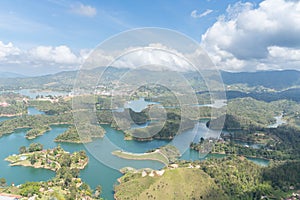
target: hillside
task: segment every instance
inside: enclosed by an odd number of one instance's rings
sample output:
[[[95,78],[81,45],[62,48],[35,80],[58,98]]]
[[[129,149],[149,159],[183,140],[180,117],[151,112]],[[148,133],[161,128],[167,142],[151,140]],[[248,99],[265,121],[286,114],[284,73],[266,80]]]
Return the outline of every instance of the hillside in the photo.
[[[0,72],[0,78],[15,78],[26,77],[24,75],[10,72]]]
[[[227,198],[225,194],[218,187],[214,182],[212,178],[210,178],[208,174],[199,169],[180,168],[176,169],[167,169],[162,176],[157,176],[157,175],[153,177],[149,176],[142,177],[142,173],[128,173],[120,179],[121,184],[115,187],[116,191],[115,196],[116,200],[133,199],[141,200],[148,199],[180,199],[184,200],[197,199],[221,199],[226,200]]]
[[[201,162],[197,161],[192,163],[187,161],[179,161],[175,164],[170,165],[168,168],[164,169],[164,173],[160,174],[161,171],[153,171],[145,169],[141,171],[131,170],[119,179],[121,183],[115,187],[115,197],[117,200],[130,199],[142,200],[147,199],[184,199],[188,200],[195,199],[223,200],[230,199],[261,199],[263,195],[272,196],[281,195],[279,191],[273,189],[269,181],[273,181],[274,172],[272,168],[263,168],[249,161],[245,157],[230,156],[220,159],[209,159]],[[291,183],[291,177],[287,178],[287,184]],[[266,180],[261,177],[265,172]]]
[[[227,72],[223,71],[221,72],[223,80],[226,85],[239,84],[246,84],[250,86],[263,86],[267,88],[272,88],[277,90],[291,87],[295,85],[299,85],[300,81],[300,72],[295,70],[284,70],[282,71],[269,71],[247,72],[241,72],[235,73]]]
[[[221,75],[223,80],[226,85],[232,85],[243,84],[249,87],[260,87],[281,90],[300,85],[300,72],[295,70],[284,70],[282,71],[269,71],[247,72],[240,72],[236,73],[221,71]],[[65,71],[54,74],[34,77],[25,77],[21,75],[12,73],[4,73],[0,72],[0,89],[19,89],[20,87],[29,89],[34,88],[44,88],[67,89],[69,90],[73,88],[74,81],[76,78],[78,71]],[[129,69],[120,69],[112,67],[107,68],[101,67],[97,68],[83,71],[85,81],[86,80],[98,80],[104,69],[105,69],[104,81],[105,80],[109,82],[119,79],[122,74]],[[203,79],[193,72],[185,72],[183,74],[195,88],[203,91],[206,87],[203,87]],[[146,70],[141,70],[136,72],[142,77]],[[146,73],[151,74],[151,71],[146,71]]]

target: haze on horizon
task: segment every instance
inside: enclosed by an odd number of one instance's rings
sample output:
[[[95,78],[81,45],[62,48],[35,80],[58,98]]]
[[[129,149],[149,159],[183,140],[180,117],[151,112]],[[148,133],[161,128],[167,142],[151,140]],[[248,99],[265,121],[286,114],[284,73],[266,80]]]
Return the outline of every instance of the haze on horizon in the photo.
[[[51,0],[40,2],[30,0],[25,3],[20,0],[12,1],[5,0],[0,2],[0,72],[9,72],[33,76],[78,69],[92,50],[101,42],[115,34],[131,29],[143,27],[158,27],[172,29],[180,32],[197,41],[208,54],[219,69],[229,71],[246,71],[291,69],[300,70],[300,1],[285,0],[223,1],[213,0],[173,1],[137,1],[125,2],[120,0],[112,2],[108,1],[100,2],[89,1],[75,2],[68,0]],[[144,61],[148,57],[142,55],[137,58]],[[107,56],[106,52],[101,52],[103,57]]]

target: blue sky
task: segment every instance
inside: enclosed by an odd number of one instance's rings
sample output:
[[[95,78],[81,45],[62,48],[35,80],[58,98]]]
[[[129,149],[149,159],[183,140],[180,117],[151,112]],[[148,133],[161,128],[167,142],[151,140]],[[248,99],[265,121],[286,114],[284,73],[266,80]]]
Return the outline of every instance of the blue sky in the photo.
[[[80,64],[80,53],[84,50],[90,50],[97,46],[100,42],[113,35],[129,29],[143,27],[159,27],[172,29],[181,32],[194,39],[208,51],[214,61],[222,69],[233,71],[274,69],[295,68],[299,63],[299,35],[299,20],[295,19],[299,12],[299,1],[272,0],[257,1],[215,0],[170,0],[162,1],[158,0],[146,1],[135,0],[127,1],[121,0],[99,1],[84,1],[50,0],[41,1],[31,0],[1,0],[0,5],[0,71],[12,71],[31,74],[53,73],[57,71],[75,68]],[[287,63],[284,58],[275,63],[271,62],[270,55],[277,59],[279,53],[288,55],[293,54],[289,66],[281,66],[277,63]],[[273,12],[275,4],[284,9],[278,10],[279,14],[292,13],[292,22],[289,18],[288,26],[284,24],[283,16],[275,17]],[[63,63],[61,58],[55,57],[60,53],[66,53],[67,62]],[[47,65],[51,62],[52,69],[44,70],[42,65]],[[50,53],[54,59],[45,58]],[[275,23],[280,24],[275,28],[271,25]],[[31,71],[29,65],[36,65]],[[254,45],[255,41],[262,45]],[[266,35],[266,30],[272,33]],[[235,23],[233,28],[231,22]],[[241,36],[241,32],[246,33]],[[289,34],[290,39],[286,38]]]
[[[194,0],[188,1],[178,0],[160,1],[162,0],[144,1],[136,0],[126,1],[122,0],[104,1],[86,1],[78,2],[63,0],[50,0],[46,1],[24,0],[5,0],[0,2],[1,30],[0,37],[3,42],[9,42],[13,41],[17,46],[31,47],[37,45],[66,45],[72,48],[78,49],[85,48],[93,48],[100,42],[110,36],[131,28],[144,27],[161,27],[173,29],[182,32],[200,42],[201,36],[216,20],[218,16],[225,12],[226,8],[235,1],[227,1],[213,0],[209,1],[203,0]],[[95,13],[91,11],[91,14],[80,12],[75,12],[75,8],[79,10],[81,6],[89,6],[95,9]],[[191,17],[191,12],[195,10],[200,14],[208,10],[212,10],[212,12],[205,16],[197,18]]]

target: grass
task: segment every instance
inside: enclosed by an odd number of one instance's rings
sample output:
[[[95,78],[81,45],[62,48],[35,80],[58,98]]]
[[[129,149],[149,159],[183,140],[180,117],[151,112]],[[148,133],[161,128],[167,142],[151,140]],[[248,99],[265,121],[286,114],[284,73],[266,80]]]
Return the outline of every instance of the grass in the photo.
[[[198,199],[228,199],[221,189],[220,190],[211,177],[200,169],[179,168],[175,169],[167,169],[163,176],[158,176],[150,177],[148,176],[142,177],[140,173],[136,173],[128,174],[121,178],[121,184],[115,187],[115,197],[117,200],[134,199],[138,200],[151,199],[179,199],[183,200]]]

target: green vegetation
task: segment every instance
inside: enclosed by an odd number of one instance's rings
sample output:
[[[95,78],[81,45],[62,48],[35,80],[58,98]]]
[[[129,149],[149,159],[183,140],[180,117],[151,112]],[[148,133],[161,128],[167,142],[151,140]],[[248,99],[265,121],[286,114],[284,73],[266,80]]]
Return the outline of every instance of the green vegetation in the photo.
[[[225,117],[224,130],[251,130],[256,127],[266,127],[271,124],[276,123],[274,117],[281,114],[283,111],[279,108],[277,104],[273,103],[267,103],[262,101],[258,101],[251,98],[242,98],[238,99],[234,99],[229,101],[227,107],[227,113]],[[210,127],[213,128],[221,128],[219,127]]]
[[[300,177],[300,172],[299,174],[300,168],[300,162],[299,160],[297,161],[287,161],[275,163],[271,166],[263,170],[263,176],[262,174],[263,179],[267,180],[267,181],[271,182],[272,186],[278,190],[283,190],[281,191],[288,192],[292,188],[299,189],[300,187],[300,181],[299,183]]]
[[[31,116],[25,115],[21,117],[15,118],[1,122],[0,123],[0,137],[4,134],[8,134],[13,132],[17,129],[23,128],[27,128],[31,129],[26,133],[26,139],[33,139],[44,134],[46,132],[50,130],[50,125],[64,124],[71,125],[67,131],[56,138],[55,141],[62,142],[84,143],[91,142],[93,138],[103,137],[106,131],[96,123],[92,124],[84,120],[87,120],[84,118],[80,119],[82,120],[78,126],[82,135],[79,137],[76,129],[73,124],[74,124],[73,114],[71,111],[71,105],[69,100],[58,99],[58,101],[40,100],[30,100],[30,106],[34,106],[40,110],[44,111],[48,115],[35,115]]]
[[[27,199],[27,197],[34,197],[39,200],[56,199],[76,200],[85,199],[100,199],[101,189],[99,185],[93,193],[90,187],[79,178],[79,173],[88,163],[88,158],[85,151],[75,152],[71,154],[65,151],[59,146],[53,149],[43,150],[43,146],[37,143],[33,143],[27,148],[23,146],[19,148],[20,154],[18,155],[12,155],[5,159],[11,163],[11,165],[19,165],[52,170],[56,172],[55,178],[45,182],[27,182],[18,187],[13,186],[5,187],[4,191],[8,193],[18,194]],[[6,181],[0,179],[0,184],[5,185]]]
[[[39,135],[45,131],[46,128],[48,130],[50,125],[63,124],[72,124],[73,120],[73,117],[71,113],[65,113],[67,114],[53,115],[54,116],[43,115],[23,116],[21,117],[15,118],[1,122],[0,123],[0,136],[14,132],[17,129],[23,128],[27,128],[36,129],[28,134],[30,137]],[[40,131],[42,126],[43,131]]]
[[[71,103],[69,100],[65,100],[62,98],[60,98],[56,101],[58,102],[52,102],[48,100],[31,100],[29,101],[29,105],[36,108],[41,111],[44,111],[46,114],[51,115],[55,115],[57,114],[70,112],[72,108],[71,107]]]
[[[5,94],[0,94],[0,117],[6,116],[10,117],[11,116],[18,116],[22,115],[27,114],[27,106],[25,101],[23,101],[23,97],[21,95],[13,93],[3,93]]]
[[[262,168],[255,164],[247,160],[242,157],[237,157],[228,157],[220,159],[211,159],[204,162],[200,164],[202,170],[208,174],[212,177],[217,185],[232,199],[260,199],[264,195],[268,195],[272,192],[272,187],[261,178]]]
[[[246,72],[242,72],[234,73],[222,71],[222,76],[224,83],[229,84],[227,85],[238,84],[245,84],[251,87],[256,86],[264,86],[262,87],[280,90],[292,87],[299,84],[299,71],[293,70],[285,70],[283,71],[268,71]]]
[[[115,199],[119,200],[132,199],[180,199],[184,200],[197,199],[228,199],[224,192],[218,188],[218,187],[214,182],[214,180],[201,170],[197,169],[179,168],[177,169],[166,169],[165,173],[161,176],[157,175],[152,176],[142,176],[142,173],[135,173],[129,172],[119,179],[121,183],[115,187]]]
[[[167,158],[171,163],[176,161],[180,156],[180,152],[175,146],[169,145],[165,145],[167,146],[163,146],[157,149],[149,150],[148,153],[155,152],[159,151],[159,152]]]
[[[70,102],[62,100],[52,102],[48,100],[33,100],[29,101],[30,106],[34,106],[48,114],[52,115],[30,115],[32,116],[24,115],[20,116],[22,117],[14,118],[1,122],[0,123],[0,138],[4,134],[8,134],[13,132],[17,129],[23,128],[27,128],[31,129],[26,133],[26,138],[33,139],[43,134],[51,129],[49,126],[59,124],[73,124],[73,118],[70,106]],[[26,115],[27,113],[27,104],[26,106]]]
[[[43,149],[43,145],[39,143],[31,143],[28,148],[28,150],[25,146],[25,152],[23,153],[29,152],[42,151]],[[20,147],[20,149],[24,149],[24,145],[23,147]]]
[[[128,159],[143,159],[157,160],[163,163],[176,163],[161,174],[157,172],[135,172],[129,171],[120,179],[121,183],[116,186],[116,199],[260,199],[264,196],[270,199],[276,199],[285,198],[288,193],[300,188],[299,181],[300,161],[300,124],[299,83],[298,72],[283,72],[281,73],[292,77],[292,79],[281,76],[270,81],[270,76],[276,77],[282,72],[253,73],[234,74],[221,72],[228,89],[227,94],[229,98],[227,114],[219,118],[214,119],[207,124],[211,128],[224,128],[211,126],[220,120],[225,120],[225,128],[229,134],[222,136],[224,141],[204,140],[197,144],[191,144],[191,148],[200,151],[227,154],[226,158],[220,159],[211,159],[199,162],[178,161],[178,152],[170,147],[165,147],[142,154],[134,154],[118,151],[112,153],[117,156]],[[177,98],[168,88],[158,85],[151,86],[145,85],[136,90],[131,97],[114,97],[118,101],[116,105],[111,105],[112,96],[101,96],[87,95],[65,98],[48,96],[47,98],[37,97],[34,101],[13,93],[0,94],[0,116],[20,116],[0,123],[0,135],[11,133],[20,128],[27,128],[26,138],[32,139],[41,135],[50,129],[53,124],[66,124],[70,126],[68,130],[57,137],[54,141],[80,143],[91,142],[93,138],[103,137],[105,131],[98,123],[110,124],[113,128],[125,130],[126,139],[145,140],[160,139],[173,139],[179,132],[193,127],[196,122],[203,118],[210,118],[213,110],[219,113],[225,113],[224,108],[196,107],[179,108],[179,102]],[[20,147],[19,154],[8,158],[12,164],[50,169],[56,172],[56,177],[46,182],[35,183],[31,182],[22,184],[19,188],[15,187],[6,187],[6,179],[0,178],[0,184],[8,192],[29,197],[37,195],[37,199],[85,199],[98,197],[101,192],[101,186],[93,193],[89,187],[78,178],[80,169],[86,165],[87,161],[83,152],[77,152],[70,154],[60,149],[43,150],[43,145],[34,143],[27,147]],[[0,79],[0,89],[6,89],[33,88],[46,89],[70,90],[73,86],[75,72],[65,72],[54,75],[32,78]],[[141,112],[135,112],[129,108],[115,116],[119,119],[117,124],[113,115],[116,109],[122,107],[127,100],[137,99],[142,96],[149,101],[160,102],[165,108],[167,119],[161,130],[154,118],[146,128],[140,129],[131,129],[132,121],[136,124],[144,124],[150,120],[149,110],[155,107],[150,106]],[[196,97],[200,103],[211,103],[210,95],[205,87],[201,78],[195,76],[190,72],[183,75],[197,91]],[[120,77],[128,69],[120,70],[109,68],[105,73],[105,83],[99,86],[99,93],[105,94],[117,85]],[[76,122],[79,126],[80,136],[74,126],[73,115],[90,110],[96,108],[97,119],[93,119],[91,123],[79,115]],[[269,167],[260,167],[246,160],[244,156],[264,158],[271,159]],[[84,72],[84,76],[92,82],[98,79],[95,75],[104,70],[100,68]],[[35,116],[27,116],[27,106],[33,106],[47,114]],[[269,128],[275,121],[274,117],[281,115],[287,123],[276,128]],[[256,149],[243,145],[238,144],[237,140],[254,143],[260,143],[261,147]],[[72,111],[71,100],[80,102],[78,110]],[[189,96],[181,95],[179,88],[178,94],[183,102],[187,102]],[[93,87],[87,82],[82,84],[82,89],[88,90]],[[159,132],[155,136],[148,134],[159,128]],[[176,87],[181,88],[182,82],[173,82]],[[131,74],[138,78],[145,78],[136,74]],[[126,87],[131,88],[130,82]],[[186,116],[181,110],[189,114]],[[143,135],[143,139],[136,136]],[[178,164],[179,168],[174,167]]]
[[[242,132],[235,131],[229,135],[221,135],[225,140],[229,139],[230,142],[221,140],[221,141],[216,140],[212,139],[201,140],[198,144],[194,143],[191,144],[191,148],[198,151],[202,151],[207,145],[211,141],[210,148],[208,152],[217,153],[227,154],[232,155],[236,154],[251,157],[256,157],[275,160],[300,160],[300,149],[299,151],[300,139],[299,137],[300,133],[300,128],[288,125],[283,125],[276,128],[266,128],[260,129],[260,132],[256,132],[252,133],[240,131]],[[245,142],[259,143],[263,145],[259,148],[254,149],[248,146],[242,145],[235,142],[237,140],[241,140]]]
[[[19,186],[20,187],[11,186],[3,188],[3,192],[4,191],[9,194],[14,194],[21,195],[22,199],[26,200],[33,196],[37,200],[61,199],[64,200],[74,200],[91,199],[89,200],[102,199],[100,197],[101,191],[101,187],[97,187],[93,192],[90,187],[79,178],[77,172],[65,170],[61,170],[56,176],[56,177],[48,181],[44,182],[27,182]]]
[[[135,160],[153,160],[161,162],[164,164],[168,164],[169,162],[168,158],[163,155],[159,150],[149,153],[133,153],[125,152],[117,150],[117,151],[112,152],[112,154],[121,158]]]
[[[146,173],[147,170],[134,171],[128,170],[120,179],[120,184],[115,187],[115,195],[116,199],[172,199],[177,198],[184,199],[231,199],[235,200],[254,199],[260,199],[264,196],[268,199],[280,199],[286,197],[290,194],[291,188],[299,188],[299,174],[297,170],[299,170],[299,162],[290,162],[273,165],[269,167],[261,167],[249,161],[245,157],[230,156],[220,159],[210,159],[203,161],[187,162],[189,161],[177,161],[177,164],[173,164],[166,168],[164,174],[154,173]],[[285,169],[291,169],[285,178]]]
[[[300,142],[300,129],[297,127],[295,127],[287,125],[283,125],[275,129],[268,129],[269,134],[276,138],[278,142],[274,145],[267,145],[267,149],[268,148],[274,151],[280,151],[288,156],[287,159],[296,160],[300,160],[300,148],[299,150]]]
[[[67,167],[71,169],[83,169],[87,165],[88,161],[88,157],[84,151],[76,152],[72,154],[66,152],[59,146],[53,149],[46,150],[42,150],[41,144],[37,144],[33,143],[29,147],[24,153],[7,157],[5,160],[9,161],[11,166],[21,165],[22,166],[27,166],[37,168],[42,168],[49,169],[53,171],[58,171],[63,167]],[[19,149],[23,149],[22,147]]]
[[[166,165],[170,163],[170,162],[174,162],[180,155],[180,153],[176,147],[169,145],[161,147],[158,149],[152,150],[146,153],[140,153],[142,154],[136,153],[132,153],[120,151],[119,150],[117,151],[112,152],[113,155],[123,158],[127,159],[140,160],[153,160],[158,161]]]
[[[40,127],[35,127],[35,128],[28,131],[25,136],[28,139],[33,139],[44,134],[46,132],[52,129],[48,126],[42,126]]]
[[[187,118],[182,118],[180,114],[178,114],[179,110],[177,109],[167,109],[166,121],[161,129],[161,124],[155,122],[155,118],[154,120],[151,124],[144,128],[129,129],[125,131],[125,135],[130,136],[135,140],[143,140],[162,139],[172,140],[178,133],[180,133],[185,130],[193,128],[195,124],[195,121]],[[153,135],[150,133],[156,133],[157,131],[157,134]],[[142,139],[140,137],[138,136],[142,136]]]
[[[258,131],[261,129],[266,128],[270,125],[275,123],[276,121],[274,117],[277,116],[283,115],[283,119],[287,121],[291,125],[300,127],[299,119],[300,107],[298,103],[293,101],[287,100],[274,101],[270,102],[259,101],[252,98],[239,98],[228,101],[227,112],[226,116],[223,116],[216,120],[221,120],[225,119],[224,129],[231,131],[238,130],[242,130],[245,132],[252,132]],[[219,127],[212,127],[210,128],[221,128]]]
[[[6,179],[2,177],[1,179],[0,177],[0,187],[5,187],[6,185]]]
[[[82,129],[81,133],[82,135],[80,136],[75,126],[73,126],[69,127],[66,131],[55,138],[55,142],[59,142],[78,143],[85,143],[92,142],[92,139],[95,138],[103,137],[105,133],[105,131],[101,126],[97,125],[86,124],[82,124],[80,128],[81,129]]]
[[[189,118],[186,116],[181,116],[181,109],[176,107],[172,108],[173,104],[169,102],[171,106],[170,108],[166,108],[166,121],[163,126],[155,121],[160,119],[158,117],[156,120],[155,116],[151,116],[151,122],[146,128],[141,128],[131,129],[132,122],[133,123],[140,125],[145,123],[150,120],[149,109],[158,109],[156,108],[147,108],[139,112],[135,112],[131,109],[126,109],[125,108],[123,112],[119,112],[113,116],[113,109],[110,104],[111,99],[108,97],[102,97],[98,96],[96,105],[97,111],[97,118],[100,124],[110,124],[113,128],[125,130],[125,135],[127,140],[131,139],[140,140],[165,139],[171,140],[180,132],[194,127],[195,121],[200,119],[200,115],[205,118],[210,116],[211,112],[210,108],[201,108],[200,111],[196,109],[188,107],[184,109],[186,109],[186,113],[189,113]],[[153,132],[158,134],[152,135]]]

